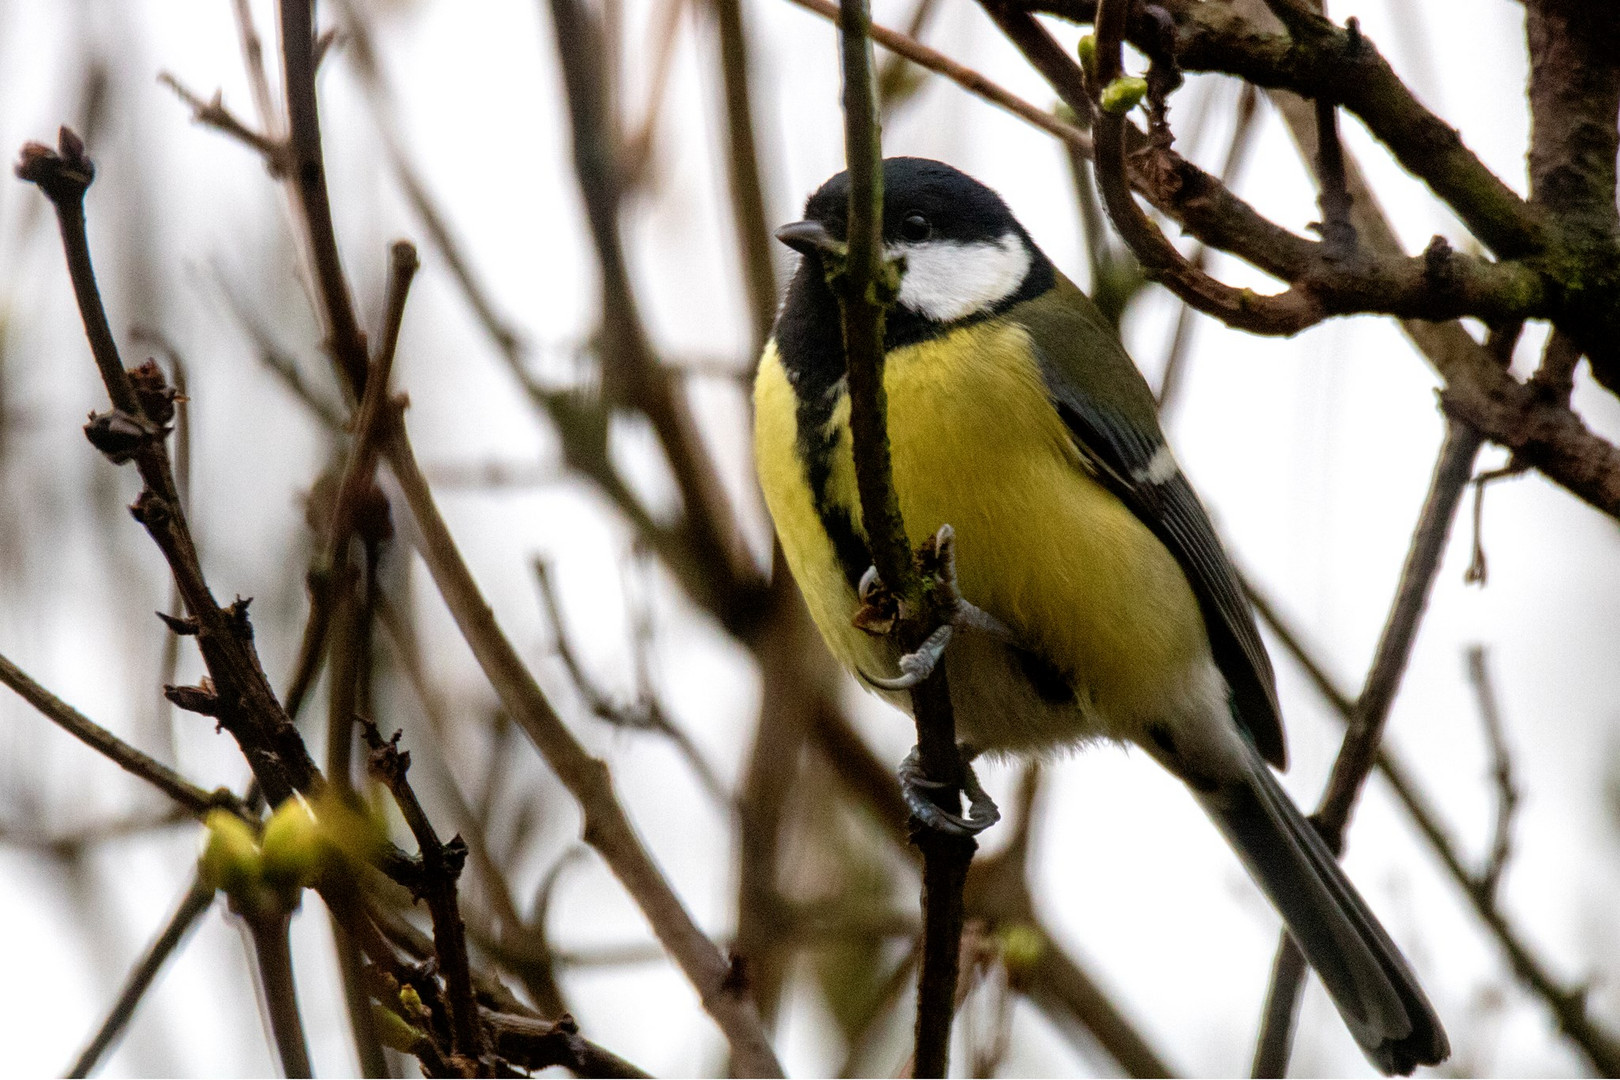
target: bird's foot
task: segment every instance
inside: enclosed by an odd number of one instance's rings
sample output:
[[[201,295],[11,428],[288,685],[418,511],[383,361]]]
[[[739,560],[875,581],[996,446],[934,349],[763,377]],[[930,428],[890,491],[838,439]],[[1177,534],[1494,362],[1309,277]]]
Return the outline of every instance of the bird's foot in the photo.
[[[872,676],[862,672],[861,677],[873,687],[890,691],[904,691],[918,686],[931,675],[942,658],[956,628],[971,628],[1010,643],[1015,641],[1012,631],[1002,622],[964,598],[958,586],[953,527],[945,523],[922,548],[918,558],[941,591],[943,621],[917,648],[899,659],[900,675],[892,678]],[[860,581],[859,594],[863,606],[856,619],[856,625],[874,632],[885,633],[892,628],[897,605],[880,581],[875,567],[870,567]]]
[[[964,815],[946,810],[935,802],[930,793],[948,789],[953,785],[927,777],[920,762],[918,749],[914,747],[898,768],[898,777],[906,805],[915,819],[925,827],[948,835],[972,837],[995,824],[1000,818],[999,808],[980,785],[970,763],[973,753],[967,746],[959,744],[958,751],[961,755],[962,793],[968,799],[968,812]]]

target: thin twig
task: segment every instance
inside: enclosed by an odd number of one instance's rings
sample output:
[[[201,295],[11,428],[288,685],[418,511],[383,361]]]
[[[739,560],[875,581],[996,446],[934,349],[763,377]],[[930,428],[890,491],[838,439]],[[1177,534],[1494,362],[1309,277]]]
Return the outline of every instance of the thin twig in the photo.
[[[421,534],[419,549],[456,623],[509,715],[523,729],[580,806],[584,819],[584,837],[603,857],[646,916],[656,934],[699,993],[704,1006],[727,1037],[738,1071],[752,1076],[780,1075],[781,1069],[750,1000],[731,977],[730,965],[694,922],[638,838],[614,792],[606,765],[590,756],[565,727],[497,623],[450,535],[401,428],[395,427],[384,451]]]
[[[848,193],[847,260],[834,281],[841,310],[855,473],[866,542],[881,581],[901,602],[902,616],[894,630],[903,649],[916,649],[941,621],[924,593],[893,487],[884,380],[884,315],[898,288],[897,269],[887,264],[882,241],[883,171],[878,110],[869,39],[870,12],[866,0],[841,0],[840,31]],[[946,1077],[959,967],[962,926],[962,891],[976,843],[970,838],[919,826],[913,836],[924,857],[922,905],[924,928],[915,1035],[915,1076]],[[918,760],[925,776],[941,784],[935,799],[946,812],[957,813],[963,773],[944,664],[911,693],[918,738]]]
[[[387,787],[420,848],[421,879],[416,890],[428,905],[434,932],[435,957],[447,991],[453,1053],[469,1062],[481,1061],[486,1051],[470,969],[465,930],[457,900],[457,882],[466,854],[466,844],[457,836],[447,844],[441,841],[408,780],[409,753],[398,750],[399,733],[385,741],[373,723],[361,717],[361,730],[371,753],[370,768]]]
[[[288,167],[288,149],[286,145],[253,130],[224,106],[221,92],[216,92],[212,99],[205,100],[185,86],[172,73],[164,72],[159,75],[159,81],[171,89],[192,111],[194,122],[213,129],[243,144],[261,155],[273,175],[282,175]]]
[[[1487,894],[1495,896],[1512,852],[1512,824],[1520,796],[1513,776],[1511,755],[1499,706],[1486,661],[1486,649],[1476,644],[1467,650],[1467,670],[1476,698],[1491,760],[1491,773],[1496,793],[1496,810],[1490,849],[1478,879],[1481,887]]]
[[[709,0],[715,16],[724,89],[727,156],[734,230],[744,273],[751,324],[752,353],[762,348],[774,321],[778,298],[758,143],[752,110],[749,46],[741,0]]]
[[[40,685],[4,656],[0,654],[0,682],[10,688],[41,713],[70,734],[132,774],[154,786],[195,817],[202,818],[212,809],[224,806],[241,812],[240,805],[230,793],[223,789],[211,793],[188,781],[174,770],[141,751],[83,715]]]
[[[320,300],[318,310],[324,322],[327,343],[351,400],[358,400],[364,389],[368,359],[365,338],[356,316],[337,245],[324,166],[315,79],[317,63],[315,55],[314,0],[279,0],[281,47],[291,163],[289,178],[298,199]]]
[[[1123,109],[1098,108],[1095,115],[1096,165],[1099,187],[1113,223],[1148,275],[1163,282],[1184,300],[1236,327],[1271,333],[1284,326],[1291,332],[1318,320],[1313,301],[1295,287],[1273,296],[1262,296],[1247,289],[1233,289],[1196,267],[1171,244],[1133,198],[1125,157],[1127,123]],[[1121,49],[1128,6],[1124,0],[1099,0],[1096,25],[1096,86],[1092,93],[1099,95],[1123,76]],[[1040,48],[1050,53],[1049,36],[1027,13],[997,12],[998,21],[1025,48]],[[1079,66],[1062,54],[1063,69],[1072,71],[1071,83],[1082,78]],[[1058,86],[1066,97],[1074,95],[1078,86]]]
[[[1465,425],[1451,423],[1448,428],[1422,512],[1414,530],[1411,545],[1391,610],[1356,706],[1356,717],[1348,728],[1325,791],[1312,818],[1333,851],[1342,851],[1344,833],[1361,788],[1373,767],[1387,717],[1399,687],[1462,494],[1466,487],[1483,436]]]
[[[410,286],[419,266],[414,245],[402,240],[392,244],[382,333],[376,357],[370,361],[364,389],[355,416],[353,437],[333,501],[321,558],[311,574],[311,609],[303,638],[317,651],[331,619],[341,631],[333,636],[329,665],[331,701],[328,718],[328,772],[334,784],[351,785],[349,768],[355,695],[355,658],[368,647],[371,632],[366,620],[360,619],[350,569],[351,541],[358,532],[366,542],[367,557],[363,580],[369,589],[375,568],[371,556],[390,527],[386,521],[386,504],[376,489],[375,475],[385,411],[400,408],[386,398]]]
[[[177,704],[212,716],[237,740],[265,793],[277,804],[294,791],[309,790],[318,775],[302,741],[270,687],[253,645],[246,600],[239,599],[227,609],[219,607],[202,571],[164,441],[175,395],[154,362],[126,373],[111,333],[90,258],[84,218],[84,199],[95,170],[77,136],[63,128],[57,152],[33,142],[24,146],[16,175],[39,186],[55,207],[81,318],[114,410],[93,415],[85,430],[92,443],[116,464],[133,459],[145,487],[130,510],[162,552],[191,618],[170,626],[174,632],[195,635],[212,684],[164,691]]]
[[[1385,723],[1401,682],[1460,501],[1484,437],[1466,425],[1450,423],[1441,450],[1386,623],[1361,692],[1348,718],[1345,736],[1312,822],[1335,855],[1343,851],[1346,830],[1363,786],[1378,760]],[[1286,931],[1280,938],[1253,1064],[1255,1076],[1280,1076],[1287,1070],[1304,973],[1304,956]]]
[[[381,1078],[390,1076],[389,1063],[377,1029],[377,1020],[365,977],[365,956],[335,911],[329,911],[336,960],[340,975],[345,1004],[361,1076],[369,1078]]]
[[[593,714],[612,725],[626,729],[656,732],[668,740],[685,760],[704,788],[719,806],[728,806],[731,800],[718,773],[684,731],[671,720],[656,697],[644,692],[638,701],[628,705],[616,703],[585,671],[571,642],[548,564],[538,558],[533,565],[547,618],[551,625],[556,651],[575,688]],[[631,651],[639,654],[639,647]]]
[[[469,853],[484,887],[497,927],[496,934],[486,934],[474,922],[468,933],[488,953],[518,976],[544,1014],[557,1017],[567,1010],[556,978],[544,925],[545,903],[548,895],[544,886],[535,906],[536,916],[526,920],[519,911],[508,878],[495,854],[489,834],[487,804],[482,812],[471,805],[441,753],[428,757],[448,806],[451,820],[467,840]],[[376,615],[394,649],[395,656],[428,721],[433,738],[430,749],[452,745],[452,733],[442,697],[430,686],[416,636],[407,619],[386,594],[377,596]],[[505,949],[510,940],[527,953],[524,964],[507,963]],[[479,793],[484,800],[492,800],[500,779],[493,769]],[[492,767],[511,760],[500,743],[500,728],[491,759]]]
[[[890,52],[880,64],[876,75],[880,112],[886,123],[892,116],[894,111],[911,99],[922,82],[921,76],[900,53]],[[937,0],[916,0],[906,26],[905,36],[914,41],[920,41],[923,31],[937,8]]]
[[[736,516],[679,380],[661,364],[641,316],[620,229],[624,190],[621,150],[612,121],[612,88],[605,74],[610,42],[594,10],[579,0],[551,0],[550,7],[557,55],[564,80],[571,132],[575,179],[585,207],[595,258],[601,272],[601,321],[597,351],[601,372],[601,396],[609,406],[634,408],[645,415],[659,441],[681,496],[688,538],[703,558],[709,593],[717,594],[709,606],[733,629],[756,617],[764,585],[744,552]]]
[[[263,44],[253,19],[249,0],[232,0],[234,16],[237,24],[239,41],[243,56],[244,67],[257,114],[265,132],[275,132],[279,126],[264,60]]]
[[[1185,370],[1185,362],[1192,337],[1195,309],[1184,301],[1180,305],[1156,395],[1159,410],[1163,415],[1172,408]],[[1234,184],[1253,140],[1259,94],[1252,84],[1244,82],[1237,103],[1232,135],[1218,177],[1223,184],[1230,187]],[[1191,257],[1192,265],[1201,270],[1206,269],[1210,248],[1200,242]]]
[[[457,623],[507,710],[530,737],[583,808],[587,837],[626,885],[728,1039],[739,1069],[757,1075],[779,1075],[781,1070],[754,1011],[733,984],[726,961],[693,922],[634,833],[613,792],[605,766],[590,757],[565,728],[493,618],[434,503],[398,416],[389,421],[383,452],[401,486],[421,537],[420,550]],[[322,163],[314,78],[315,65],[309,4],[282,0],[282,46],[290,126],[306,234],[320,284],[319,297],[328,340],[348,392],[357,399],[362,391],[367,357],[338,257]],[[706,516],[689,502],[688,511],[699,521]],[[659,414],[666,422],[679,413],[665,409]],[[684,460],[676,475],[693,474]]]
[[[1603,1027],[1590,1013],[1584,986],[1571,986],[1553,974],[1547,962],[1537,955],[1523,931],[1497,905],[1496,897],[1485,889],[1428,795],[1422,790],[1411,770],[1386,747],[1380,747],[1376,765],[1395,797],[1443,865],[1447,875],[1459,887],[1487,931],[1503,951],[1518,980],[1545,1004],[1559,1028],[1577,1045],[1601,1075],[1620,1075],[1620,1037]],[[1355,716],[1355,706],[1347,693],[1334,681],[1300,636],[1268,601],[1251,586],[1247,590],[1256,610],[1336,714],[1347,723]]]
[[[118,1040],[167,960],[180,946],[196,922],[211,905],[216,890],[197,875],[193,880],[174,911],[156,938],[130,971],[118,996],[90,1041],[79,1054],[66,1075],[72,1077],[87,1077],[95,1070],[102,1058]]]
[[[212,284],[223,301],[228,313],[249,340],[256,359],[305,409],[327,432],[335,434],[345,430],[347,421],[344,408],[332,402],[312,385],[301,369],[296,358],[278,342],[268,329],[260,322],[238,291],[228,282],[223,268],[216,263],[212,268]]]
[[[972,94],[1079,149],[1089,156],[1092,151],[1092,139],[1087,133],[1006,90],[977,71],[907,36],[877,24],[870,25],[870,39],[884,48],[948,79]],[[839,19],[839,8],[826,0],[790,0],[795,4],[836,23]]]

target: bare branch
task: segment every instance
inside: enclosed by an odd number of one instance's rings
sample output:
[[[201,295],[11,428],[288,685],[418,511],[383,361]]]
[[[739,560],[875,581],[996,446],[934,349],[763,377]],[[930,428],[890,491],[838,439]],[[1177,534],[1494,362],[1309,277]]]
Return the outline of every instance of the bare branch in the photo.
[[[252,942],[262,989],[261,999],[270,1022],[271,1031],[284,1076],[291,1078],[307,1078],[313,1076],[306,1037],[297,999],[289,937],[291,912],[283,909],[254,911],[240,910]]]
[[[195,817],[200,818],[213,809],[223,807],[242,813],[239,801],[225,789],[210,793],[191,783],[167,766],[127,743],[80,713],[41,686],[4,656],[0,654],[0,680],[50,720],[127,771],[155,787]]]
[[[385,741],[374,723],[361,717],[361,731],[371,752],[369,764],[374,774],[386,785],[418,844],[421,876],[415,891],[426,901],[432,919],[436,961],[446,983],[453,1054],[469,1063],[481,1062],[486,1050],[471,974],[463,922],[457,900],[457,883],[466,855],[466,846],[459,836],[446,843],[440,840],[410,784],[407,773],[410,765],[410,753],[398,751],[399,732]]]
[[[1448,429],[1387,620],[1361,693],[1346,717],[1346,733],[1312,822],[1332,852],[1342,855],[1346,830],[1362,788],[1378,760],[1385,724],[1406,667],[1461,497],[1466,488],[1483,437],[1466,426],[1451,424]],[[1286,1071],[1304,976],[1304,956],[1286,931],[1281,934],[1253,1065],[1255,1076],[1280,1076]]]
[[[1571,986],[1554,974],[1545,960],[1536,954],[1523,931],[1500,907],[1468,865],[1461,848],[1410,770],[1386,746],[1378,750],[1377,768],[1454,883],[1459,887],[1490,936],[1498,943],[1519,981],[1547,1007],[1561,1031],[1569,1037],[1602,1075],[1620,1074],[1620,1039],[1591,1015],[1583,986]],[[1257,610],[1333,709],[1348,724],[1356,710],[1348,695],[1333,681],[1293,629],[1281,617],[1276,608],[1250,587],[1248,592]]]
[[[68,1071],[67,1076],[78,1078],[89,1076],[120,1037],[167,960],[178,949],[197,921],[211,906],[215,893],[214,887],[195,877],[174,911],[157,936],[129,973],[117,998],[89,1042],[80,1052]]]
[[[1373,767],[1385,724],[1406,667],[1458,506],[1482,439],[1477,432],[1459,425],[1450,425],[1439,456],[1426,500],[1413,534],[1411,545],[1392,607],[1339,754],[1313,820],[1333,851],[1342,851],[1344,833],[1361,788]]]
[[[536,559],[533,564],[545,611],[551,626],[558,655],[573,684],[592,713],[608,723],[627,729],[655,732],[670,741],[717,805],[729,808],[731,801],[718,773],[684,731],[669,717],[656,697],[643,687],[640,699],[630,705],[617,703],[585,672],[571,643],[547,562]],[[631,651],[639,658],[642,647],[638,642]]]
[[[279,0],[281,48],[291,164],[289,180],[297,197],[320,301],[319,311],[324,323],[328,347],[341,374],[345,390],[355,402],[363,392],[368,358],[365,336],[356,317],[337,245],[325,172],[316,94],[316,43],[313,22],[314,0]]]
[[[776,277],[771,255],[771,239],[766,212],[764,183],[761,174],[759,148],[752,111],[749,48],[741,0],[709,0],[716,23],[724,91],[727,156],[734,230],[741,257],[752,327],[752,352],[762,348],[774,321],[778,298]]]
[[[1503,873],[1511,856],[1513,817],[1519,803],[1519,793],[1513,776],[1511,752],[1507,743],[1504,725],[1486,662],[1486,649],[1476,644],[1467,650],[1467,670],[1476,698],[1492,765],[1491,771],[1496,793],[1496,812],[1490,849],[1478,880],[1481,890],[1495,897]]]
[[[968,92],[983,99],[1089,155],[1092,151],[1092,139],[1087,133],[1006,90],[977,71],[907,36],[873,23],[870,28],[871,40],[884,48],[950,80]],[[839,17],[837,6],[825,0],[791,0],[798,5],[836,23]]]
[[[619,1078],[641,1078],[649,1075],[634,1065],[579,1035],[578,1028],[572,1017],[566,1015],[555,1021],[547,1021],[509,1014],[491,1013],[487,1018],[498,1051],[503,1058],[520,1067],[537,1071],[548,1067],[562,1066],[578,1077]]]
[[[728,963],[692,919],[638,838],[614,793],[607,766],[588,755],[563,724],[495,620],[436,507],[402,429],[395,426],[384,451],[422,536],[420,551],[455,621],[509,715],[523,729],[582,808],[585,840],[599,852],[640,907],[657,936],[698,991],[705,1007],[726,1035],[739,1071],[752,1075],[780,1075],[780,1068],[751,1002],[732,979]]]
[[[273,176],[284,176],[289,167],[290,155],[288,146],[251,129],[224,106],[222,93],[216,92],[213,98],[205,100],[185,86],[170,72],[162,72],[158,80],[169,88],[191,109],[194,122],[213,129],[246,146],[261,156]]]

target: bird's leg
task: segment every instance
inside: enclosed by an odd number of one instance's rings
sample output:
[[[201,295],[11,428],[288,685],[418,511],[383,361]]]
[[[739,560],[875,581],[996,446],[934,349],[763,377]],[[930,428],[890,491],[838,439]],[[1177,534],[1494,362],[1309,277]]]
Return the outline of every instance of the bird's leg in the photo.
[[[893,692],[904,692],[920,686],[934,673],[957,628],[970,628],[1015,645],[1013,632],[993,616],[965,600],[959,588],[952,526],[944,523],[918,553],[919,570],[932,581],[933,596],[924,601],[939,623],[918,646],[897,661],[901,674],[894,678],[875,677],[857,669],[859,676],[872,687]],[[930,778],[921,764],[918,748],[914,748],[899,766],[898,777],[906,805],[921,827],[953,836],[971,837],[999,821],[999,809],[980,785],[970,763],[977,751],[958,743],[960,792],[967,797],[968,812],[964,815],[937,804],[934,794],[947,793],[954,808],[957,784]],[[902,614],[899,599],[884,586],[874,566],[863,575],[857,590],[862,605],[853,621],[856,626],[879,637],[893,633]]]
[[[954,544],[954,531],[949,524],[943,524],[923,551],[924,559],[935,563],[933,574],[936,588],[941,590],[940,609],[944,615],[943,621],[916,649],[902,656],[898,663],[902,674],[893,678],[877,677],[860,672],[862,679],[876,688],[891,691],[902,691],[914,688],[930,676],[941,659],[957,628],[971,628],[991,635],[1008,643],[1016,643],[1013,632],[999,620],[966,600],[959,590]],[[864,612],[884,606],[876,568],[872,566],[863,576],[858,589]]]
[[[961,757],[962,793],[968,798],[969,808],[966,815],[953,813],[936,804],[928,793],[952,787],[948,783],[931,779],[925,773],[920,762],[918,749],[914,747],[900,765],[898,775],[903,797],[910,812],[922,825],[936,831],[959,836],[973,836],[995,824],[1000,818],[999,809],[980,785],[970,763],[976,752],[966,744],[958,743],[958,752]]]

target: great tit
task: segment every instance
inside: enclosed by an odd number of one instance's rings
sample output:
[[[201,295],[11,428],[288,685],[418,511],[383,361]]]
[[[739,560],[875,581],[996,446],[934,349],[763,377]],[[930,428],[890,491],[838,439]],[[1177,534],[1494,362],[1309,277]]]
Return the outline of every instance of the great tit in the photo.
[[[992,753],[1035,753],[1103,738],[1136,744],[1186,783],[1276,908],[1368,1058],[1387,1075],[1441,1062],[1450,1051],[1442,1025],[1401,953],[1267,765],[1285,768],[1286,751],[1272,668],[1237,576],[1201,504],[1163,439],[1150,390],[1097,306],[1056,268],[993,191],[947,164],[919,158],[892,158],[883,163],[885,255],[904,260],[897,300],[886,316],[884,377],[893,482],[903,519],[913,538],[952,526],[958,590],[1003,632],[967,627],[957,634],[943,656],[958,729],[967,744]],[[870,564],[854,474],[839,303],[825,275],[829,257],[842,256],[846,234],[848,178],[840,172],[808,199],[804,218],[776,234],[802,255],[759,365],[754,392],[756,469],[786,557],[820,633],[844,666],[868,676],[895,671],[898,649],[854,625]]]

